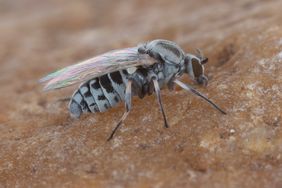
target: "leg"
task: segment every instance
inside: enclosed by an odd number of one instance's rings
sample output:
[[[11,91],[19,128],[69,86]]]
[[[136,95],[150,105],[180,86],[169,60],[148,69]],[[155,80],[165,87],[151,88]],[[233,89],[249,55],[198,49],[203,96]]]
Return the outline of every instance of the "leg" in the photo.
[[[168,127],[167,119],[163,108],[161,97],[160,94],[160,90],[158,82],[156,78],[157,77],[153,77],[152,79],[153,81],[156,94],[157,98],[160,108],[161,111],[163,116],[164,121],[164,125],[167,129]]]
[[[226,114],[226,112],[224,111],[214,103],[202,94],[187,84],[185,84],[178,80],[173,81],[182,88],[188,91],[189,91],[205,100],[215,108],[221,112],[221,113]]]
[[[131,92],[132,80],[129,80],[126,87],[125,98],[125,106],[126,110],[116,126],[107,140],[108,141],[110,141],[113,137],[115,133],[126,118],[128,115],[131,109],[131,100],[132,94]]]

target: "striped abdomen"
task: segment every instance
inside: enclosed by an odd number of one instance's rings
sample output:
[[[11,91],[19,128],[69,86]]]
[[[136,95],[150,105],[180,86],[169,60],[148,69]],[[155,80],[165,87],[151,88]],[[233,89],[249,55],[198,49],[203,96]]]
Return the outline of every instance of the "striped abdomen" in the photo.
[[[120,101],[124,101],[125,95],[126,86],[128,82],[128,77],[129,75],[126,70],[121,70],[123,71],[119,71],[107,74],[97,78],[94,78],[82,84],[79,89],[75,91],[70,101],[69,106],[69,110],[72,117],[78,118],[82,113],[89,112],[95,113],[96,112],[103,112],[112,107],[116,106]],[[151,95],[154,91],[153,85],[151,81],[148,77],[148,70],[143,68],[139,68],[135,73],[130,76],[133,81],[132,86],[132,96],[137,96],[142,99],[145,95]],[[160,85],[163,79],[163,73],[159,72],[158,76]]]
[[[69,106],[69,110],[72,117],[79,118],[82,113],[87,112],[103,112],[110,108],[114,106],[119,102],[124,100],[126,83],[127,83],[127,75],[126,71],[120,71],[107,74],[100,77],[92,79],[82,84],[79,89],[75,91],[70,101]]]

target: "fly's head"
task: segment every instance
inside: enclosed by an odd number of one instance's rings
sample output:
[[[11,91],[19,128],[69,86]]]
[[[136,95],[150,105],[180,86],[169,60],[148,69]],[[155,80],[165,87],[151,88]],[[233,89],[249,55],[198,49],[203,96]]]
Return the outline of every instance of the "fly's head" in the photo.
[[[208,58],[204,57],[199,49],[198,51],[197,49],[198,55],[186,54],[184,62],[185,69],[184,72],[188,73],[188,74],[192,80],[196,81],[198,84],[206,86],[208,83],[208,78],[205,76],[204,71],[204,64],[208,62]]]

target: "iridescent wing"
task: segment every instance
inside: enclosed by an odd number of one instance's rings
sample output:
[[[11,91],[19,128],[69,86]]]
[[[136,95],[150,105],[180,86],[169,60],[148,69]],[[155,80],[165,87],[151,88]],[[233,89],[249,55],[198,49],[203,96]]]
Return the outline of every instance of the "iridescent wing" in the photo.
[[[132,48],[129,48],[111,51],[95,57],[87,60],[80,63],[69,66],[50,74],[40,80],[40,82],[47,82],[44,88],[45,91],[50,90],[62,88],[75,84],[86,81],[93,78],[97,77],[116,71],[133,67],[145,65],[151,65],[155,63],[154,59],[145,54],[139,54],[137,46]]]

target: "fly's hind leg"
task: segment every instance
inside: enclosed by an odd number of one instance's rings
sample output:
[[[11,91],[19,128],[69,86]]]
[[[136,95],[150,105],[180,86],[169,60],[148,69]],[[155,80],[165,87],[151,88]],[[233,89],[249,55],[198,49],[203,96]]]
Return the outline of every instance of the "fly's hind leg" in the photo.
[[[120,126],[124,121],[128,115],[131,109],[131,103],[132,93],[131,88],[132,84],[132,80],[130,79],[127,84],[126,88],[125,97],[125,110],[126,110],[121,118],[114,129],[113,130],[111,134],[107,140],[108,141],[110,141],[113,137],[116,132]]]

